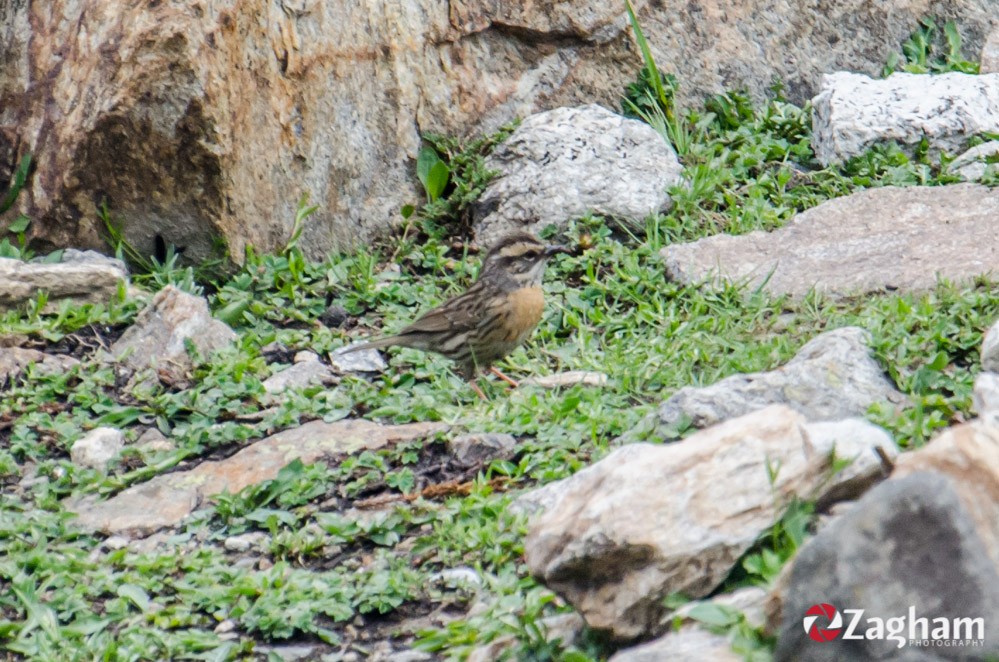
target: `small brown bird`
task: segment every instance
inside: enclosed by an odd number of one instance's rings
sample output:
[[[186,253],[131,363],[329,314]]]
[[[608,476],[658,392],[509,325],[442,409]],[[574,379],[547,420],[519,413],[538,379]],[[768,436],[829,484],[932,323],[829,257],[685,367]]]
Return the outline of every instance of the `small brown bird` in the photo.
[[[486,397],[474,381],[477,371],[487,369],[515,387],[518,383],[492,366],[494,362],[504,357],[528,337],[542,317],[544,301],[541,285],[546,263],[554,254],[568,252],[567,248],[557,245],[547,245],[528,232],[514,232],[503,237],[488,251],[477,279],[468,290],[426,313],[397,334],[345,349],[342,353],[393,346],[400,346],[439,353],[455,362],[459,371],[481,398]]]

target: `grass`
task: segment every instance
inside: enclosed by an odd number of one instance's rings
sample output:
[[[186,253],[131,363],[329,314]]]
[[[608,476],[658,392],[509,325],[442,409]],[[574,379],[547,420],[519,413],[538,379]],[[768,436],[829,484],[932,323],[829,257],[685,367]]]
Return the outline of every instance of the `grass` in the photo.
[[[663,114],[687,141],[684,158],[689,186],[674,189],[675,208],[647,221],[644,233],[621,234],[596,217],[577,219],[565,236],[579,250],[552,263],[545,286],[549,302],[537,333],[500,366],[514,376],[580,369],[602,371],[610,377],[606,388],[508,389],[494,380],[482,383],[491,399],[482,403],[440,357],[403,349],[390,352],[390,370],[370,380],[349,376],[336,388],[309,387],[289,394],[271,407],[261,383],[272,373],[264,347],[273,344],[325,353],[379,329],[393,330],[467,286],[478,267],[478,254],[463,236],[462,211],[488,178],[481,163],[495,136],[467,145],[437,137],[432,142],[450,177],[399,235],[319,263],[306,261],[294,241],[279,255],[247,254],[244,266],[232,275],[204,283],[174,259],[151,263],[150,289],[168,282],[209,293],[212,309],[240,333],[235,347],[200,359],[188,389],[176,390],[158,385],[127,393],[113,367],[88,361],[56,375],[29,368],[0,398],[0,652],[37,659],[240,659],[262,645],[292,641],[338,642],[356,619],[388,636],[409,616],[444,613],[452,620],[419,633],[419,646],[453,659],[495,638],[512,637],[509,659],[597,661],[612,651],[592,634],[573,647],[546,641],[542,619],[567,607],[527,575],[522,558],[525,522],[507,509],[516,493],[572,474],[602,457],[617,436],[637,425],[661,400],[685,385],[709,384],[730,374],[776,368],[819,332],[851,324],[870,330],[874,355],[913,404],[901,412],[871,411],[904,447],[919,446],[940,428],[969,417],[981,335],[999,314],[994,282],[983,280],[963,288],[942,282],[934,291],[833,301],[815,295],[797,302],[731,287],[706,291],[666,282],[658,252],[664,245],[719,233],[776,228],[802,210],[863,187],[948,183],[941,165],[885,145],[835,169],[820,169],[810,149],[809,111],[778,98],[757,109],[740,93],[718,96],[697,112]],[[224,455],[268,434],[314,419],[336,420],[352,416],[387,422],[445,421],[458,430],[511,432],[519,440],[516,457],[484,467],[459,494],[400,502],[377,516],[350,510],[360,499],[413,492],[425,468],[444,461],[443,436],[304,466],[294,462],[268,483],[215,497],[153,551],[108,547],[102,537],[77,533],[59,502],[71,494],[110,494],[181,464]],[[121,292],[112,302],[43,312],[45,300],[0,316],[0,335],[21,335],[58,350],[94,346],[120,335],[144,303]],[[173,450],[150,452],[129,448],[107,474],[72,466],[67,450],[79,435],[101,424],[124,428],[132,442],[147,427],[156,427],[176,444]],[[744,561],[734,583],[767,583],[807,534],[812,511],[805,506],[786,516]],[[772,644],[732,614],[702,614],[714,626],[733,631],[738,644],[756,655]],[[260,556],[248,565],[223,545],[228,536],[262,532]],[[440,580],[440,570],[468,566],[480,574],[481,590]],[[332,302],[351,314],[345,328],[329,329],[316,321]],[[303,200],[295,227],[307,221],[309,208]],[[640,80],[632,91],[650,104]]]

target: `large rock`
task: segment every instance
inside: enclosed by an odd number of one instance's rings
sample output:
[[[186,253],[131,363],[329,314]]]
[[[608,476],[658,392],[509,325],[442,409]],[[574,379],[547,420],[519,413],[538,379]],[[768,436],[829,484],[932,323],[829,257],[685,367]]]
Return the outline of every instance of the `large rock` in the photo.
[[[82,528],[112,534],[147,535],[161,528],[176,525],[209,497],[227,491],[234,494],[247,486],[274,478],[284,466],[296,459],[308,464],[328,455],[377,449],[391,443],[416,439],[430,435],[446,427],[442,424],[424,423],[396,426],[386,426],[362,420],[344,420],[331,423],[316,421],[278,433],[252,444],[225,460],[203,462],[193,469],[165,474],[129,488],[106,501],[97,501],[93,497],[67,502],[66,509],[79,515],[77,522]]]
[[[651,214],[668,209],[671,203],[667,188],[680,182],[682,168],[671,146],[648,124],[613,113],[596,104],[575,108],[561,108],[528,117],[509,138],[487,159],[486,167],[500,173],[489,185],[473,208],[477,240],[484,245],[491,245],[500,237],[514,230],[527,230],[534,233],[551,224],[563,231],[569,222],[590,212],[619,219],[637,227]]]
[[[90,251],[85,252],[66,250],[62,261],[56,263],[38,262],[26,262],[11,258],[0,258],[0,309],[14,306],[37,297],[40,292],[47,293],[50,307],[57,306],[66,299],[77,303],[95,303],[106,304],[117,295],[120,284],[129,280],[124,264],[119,261]]]
[[[628,640],[662,630],[663,598],[676,591],[692,597],[706,596],[725,579],[736,561],[780,515],[792,498],[817,499],[845,484],[869,482],[883,472],[874,449],[879,446],[890,458],[898,452],[887,433],[872,425],[846,422],[838,431],[817,429],[801,415],[784,406],[776,405],[700,432],[680,442],[667,445],[633,444],[620,448],[596,464],[567,479],[541,488],[536,498],[527,495],[523,500],[545,509],[534,518],[524,547],[530,573],[571,602],[593,628],[608,632],[615,639]],[[831,456],[854,461],[842,472],[830,478]]]
[[[423,132],[463,134],[490,130],[502,122],[547,108],[595,101],[616,107],[624,82],[632,79],[641,64],[620,2],[499,3],[492,0],[322,2],[299,0],[277,3],[204,0],[196,3],[48,0],[43,11],[31,2],[0,2],[0,181],[6,182],[21,154],[32,152],[37,169],[14,211],[29,214],[35,235],[51,243],[99,246],[97,207],[105,198],[137,248],[151,254],[155,235],[185,247],[195,259],[209,250],[212,235],[221,235],[237,257],[248,242],[269,251],[287,240],[298,195],[307,190],[321,207],[307,227],[305,245],[314,256],[391,224],[401,204],[418,200],[413,163]],[[785,82],[788,97],[799,102],[813,95],[819,75],[836,68],[875,74],[925,14],[957,19],[969,50],[977,50],[994,14],[993,0],[895,0],[883,3],[849,0],[789,11],[784,0],[703,1],[694,5],[636,2],[640,18],[662,68],[679,76],[683,105],[710,93],[745,86],[759,99],[777,77]]]
[[[157,293],[146,308],[141,311],[132,325],[111,347],[111,355],[133,370],[155,369],[160,380],[170,384],[180,383],[193,365],[192,359],[187,350],[187,343],[191,343],[203,357],[233,342],[236,338],[235,332],[224,323],[213,318],[204,299],[184,292],[169,284]]]
[[[885,79],[874,79],[858,74],[840,72],[824,76],[820,92],[813,100],[813,147],[817,159],[825,165],[857,156],[877,142],[894,141],[913,147],[926,138],[933,150],[954,154],[961,149],[969,138],[985,133],[999,133],[999,74],[975,75],[952,72],[938,75],[895,73]]]
[[[810,341],[784,366],[769,372],[734,375],[706,387],[683,387],[623,438],[624,442],[644,438],[663,440],[678,438],[686,427],[704,428],[773,404],[787,404],[812,421],[833,420],[864,415],[873,404],[900,404],[905,399],[885,375],[869,351],[870,333],[857,327],[845,327],[821,334]]]
[[[933,288],[940,278],[964,281],[986,272],[999,272],[999,253],[989,248],[999,244],[999,226],[994,222],[999,210],[999,192],[977,184],[960,184],[940,187],[876,188],[831,200],[795,216],[787,225],[773,232],[756,231],[742,236],[716,235],[690,243],[669,246],[662,251],[669,277],[685,284],[721,278],[745,284],[749,290],[761,287],[765,292],[802,297],[813,288],[829,295],[849,295],[888,290],[914,291]]]
[[[999,651],[995,625],[999,620],[999,575],[987,547],[995,541],[985,541],[975,529],[975,518],[959,495],[959,484],[935,472],[920,472],[882,483],[866,495],[857,505],[817,534],[796,556],[783,608],[776,659],[821,661],[893,659],[898,660],[986,659]],[[912,618],[925,618],[931,633],[936,618],[984,618],[985,646],[939,644],[917,647],[908,643]],[[845,640],[845,628],[854,617],[846,609],[864,609],[857,632],[862,636],[873,624],[866,619],[905,619],[889,623],[903,625],[893,638]],[[835,628],[835,617],[819,616],[812,627],[832,632],[826,641],[812,641],[803,624],[807,611],[817,604],[830,604],[838,613],[842,627]],[[991,505],[993,518],[999,519],[994,495],[982,495]],[[915,639],[926,639],[917,626]],[[961,635],[947,639],[978,639]]]

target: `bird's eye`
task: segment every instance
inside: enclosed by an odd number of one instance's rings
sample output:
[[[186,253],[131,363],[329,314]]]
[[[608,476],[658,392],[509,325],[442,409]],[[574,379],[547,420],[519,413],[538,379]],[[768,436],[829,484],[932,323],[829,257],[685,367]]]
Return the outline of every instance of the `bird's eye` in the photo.
[[[534,259],[538,257],[541,253],[541,251],[534,249],[528,249],[522,254],[526,257],[530,259]]]

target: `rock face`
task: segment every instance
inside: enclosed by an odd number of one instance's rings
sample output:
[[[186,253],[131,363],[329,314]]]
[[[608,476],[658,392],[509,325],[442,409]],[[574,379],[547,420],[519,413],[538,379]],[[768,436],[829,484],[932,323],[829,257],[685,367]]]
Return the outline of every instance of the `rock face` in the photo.
[[[193,365],[185,344],[189,342],[204,356],[236,340],[236,334],[226,324],[212,318],[205,299],[185,293],[171,285],[165,287],[153,297],[150,303],[136,318],[135,322],[111,347],[111,354],[133,370],[156,369],[158,377],[166,383],[177,383],[184,379],[185,374]]]
[[[973,183],[939,187],[889,187],[866,190],[825,202],[794,217],[787,225],[771,233],[758,231],[739,236],[717,235],[686,244],[669,246],[662,251],[669,277],[683,283],[695,283],[719,277],[772,293],[802,297],[813,288],[830,295],[849,295],[893,289],[908,291],[933,288],[939,277],[962,281],[987,272],[999,272],[999,253],[984,249],[999,243],[999,229],[994,220],[999,211],[999,192]]]
[[[888,480],[868,493],[857,505],[807,543],[795,559],[783,613],[776,655],[777,660],[899,659],[904,660],[984,659],[998,651],[994,623],[999,622],[999,575],[982,538],[975,529],[974,518],[960,498],[954,482],[936,473],[919,471],[904,478]],[[869,618],[906,618],[906,628],[894,638],[846,640],[841,636],[816,644],[802,628],[807,609],[818,603],[830,604],[838,610],[845,626],[852,617],[844,609],[864,609],[859,632],[867,632]],[[987,639],[985,647],[953,646],[925,649],[908,646],[912,607],[915,616],[931,624],[935,618],[984,618],[983,636]],[[977,636],[950,636],[946,639],[977,639]],[[830,620],[821,620],[816,627],[829,628]],[[928,639],[917,627],[915,639]],[[995,501],[991,499],[994,518]]]
[[[927,137],[932,149],[956,153],[962,148],[966,140],[979,134],[999,131],[999,74],[975,75],[951,72],[937,75],[895,73],[884,80],[846,72],[838,72],[823,77],[821,90],[813,100],[813,146],[817,160],[826,165],[859,155],[876,142],[892,140],[911,147]]]
[[[308,190],[321,208],[308,225],[304,244],[316,256],[392,223],[401,204],[417,200],[413,163],[423,131],[459,134],[487,131],[510,119],[548,108],[595,100],[616,108],[624,81],[632,80],[640,64],[621,4],[592,0],[569,3],[502,3],[480,0],[331,3],[306,1],[274,3],[209,0],[198,3],[140,3],[49,0],[41,12],[33,2],[0,3],[0,181],[6,182],[22,154],[32,153],[37,169],[13,213],[28,213],[36,238],[55,244],[100,246],[96,209],[103,199],[123,221],[128,240],[149,255],[157,233],[196,259],[208,251],[212,236],[222,236],[236,257],[247,243],[272,251],[287,239],[298,194]],[[723,89],[746,86],[761,98],[775,76],[785,81],[790,99],[800,101],[813,95],[818,75],[837,68],[874,74],[925,14],[957,19],[969,49],[978,49],[995,10],[991,0],[958,0],[954,2],[837,0],[835,6],[791,11],[778,0],[705,1],[694,6],[636,2],[640,17],[661,67],[679,77],[683,103]]]
[[[125,266],[119,261],[90,251],[84,252],[67,250],[59,263],[27,262],[10,258],[0,258],[0,309],[14,306],[34,298],[42,291],[48,293],[49,306],[57,305],[64,300],[71,300],[80,303],[100,303],[105,304],[117,294],[119,284],[128,280]]]
[[[890,456],[898,453],[888,435],[874,426],[849,424],[837,431],[814,429],[803,416],[784,406],[773,406],[700,432],[682,441],[667,445],[633,444],[618,449],[599,462],[565,480],[545,486],[536,501],[547,508],[533,522],[525,544],[526,563],[534,576],[567,599],[593,628],[608,632],[614,639],[627,640],[662,630],[663,598],[674,591],[694,597],[706,595],[724,580],[735,562],[777,518],[791,498],[816,499],[865,473],[869,480],[881,472],[873,447],[880,447]],[[832,456],[855,460],[845,471],[830,479],[830,460]]]
[[[225,460],[204,462],[191,470],[160,475],[144,483],[130,487],[107,501],[97,502],[90,498],[67,504],[67,509],[78,514],[78,523],[82,528],[110,533],[146,535],[164,527],[176,525],[205,499],[226,490],[235,493],[246,487],[275,477],[282,467],[296,459],[308,464],[327,454],[356,452],[365,449],[375,449],[396,441],[407,441],[431,434],[445,428],[442,424],[424,423],[396,426],[385,426],[361,420],[345,420],[332,423],[316,421],[278,433],[251,445]]]
[[[549,225],[564,229],[569,221],[591,212],[623,220],[637,227],[649,215],[668,208],[671,204],[666,188],[680,182],[682,168],[671,146],[648,124],[612,113],[596,104],[575,108],[561,108],[531,116],[487,159],[486,167],[499,173],[473,207],[476,237],[481,245],[490,245],[510,231],[525,229],[534,233]]]
[[[857,327],[846,327],[821,334],[809,342],[785,365],[771,372],[733,375],[707,387],[684,387],[667,400],[632,433],[624,435],[625,442],[642,435],[659,440],[676,439],[685,427],[704,428],[773,404],[786,404],[813,421],[833,420],[864,415],[871,405],[877,403],[902,403],[905,397],[890,383],[868,348],[870,333]]]

